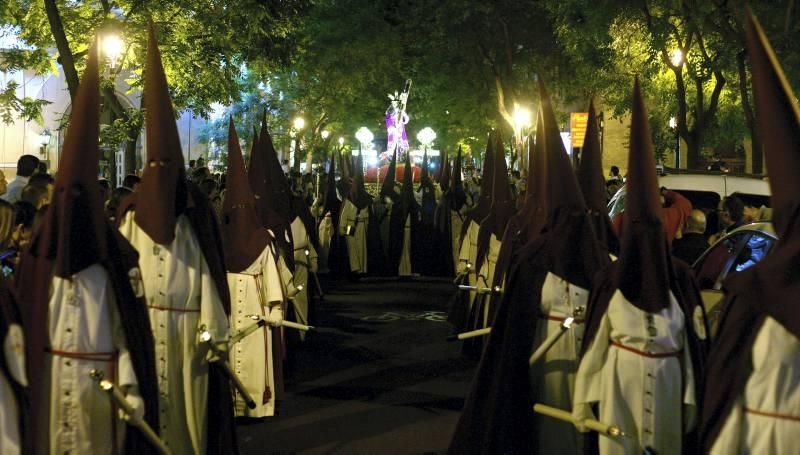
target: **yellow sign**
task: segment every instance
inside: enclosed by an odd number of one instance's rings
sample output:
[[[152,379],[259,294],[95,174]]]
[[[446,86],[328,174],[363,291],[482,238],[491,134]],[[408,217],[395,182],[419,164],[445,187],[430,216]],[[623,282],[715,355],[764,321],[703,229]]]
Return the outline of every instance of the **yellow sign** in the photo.
[[[588,123],[588,112],[574,112],[570,114],[570,124],[572,148],[578,148],[583,147]]]

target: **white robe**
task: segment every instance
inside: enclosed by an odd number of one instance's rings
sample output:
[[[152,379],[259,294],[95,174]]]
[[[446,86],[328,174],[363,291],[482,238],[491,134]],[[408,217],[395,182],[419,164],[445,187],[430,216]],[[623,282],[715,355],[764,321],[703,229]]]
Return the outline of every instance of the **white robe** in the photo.
[[[111,454],[113,446],[122,448],[125,425],[112,408],[108,395],[99,389],[88,373],[93,369],[101,370],[107,378],[124,390],[138,385],[131,361],[108,273],[102,266],[95,264],[66,279],[53,276],[49,304],[48,326],[52,353],[46,356],[45,370],[46,386],[50,393],[49,406],[50,453]],[[104,360],[92,360],[74,357],[78,354],[95,354]]]
[[[453,262],[453,273],[458,274],[461,242],[460,236],[463,224],[463,216],[458,212],[450,209],[450,236],[452,250]]]
[[[3,342],[3,354],[7,369],[12,378],[7,378],[4,373],[0,370],[0,453],[11,455],[20,454],[22,444],[19,423],[19,404],[8,379],[12,379],[22,386],[27,386],[27,377],[25,371],[24,339],[22,327],[18,324],[10,324],[5,338]]]
[[[584,418],[591,415],[590,403],[598,403],[600,422],[618,425],[630,438],[599,438],[600,454],[623,454],[642,453],[646,446],[661,454],[681,453],[685,422],[690,427],[695,404],[695,396],[692,364],[687,343],[684,315],[674,296],[670,292],[670,306],[652,315],[632,305],[618,289],[613,295],[603,316],[594,339],[581,360],[575,381],[574,416]],[[675,356],[656,358],[645,356],[611,344],[616,343],[643,352],[664,354],[679,353]],[[692,407],[684,410],[683,404]]]
[[[495,271],[501,243],[494,234],[490,234],[490,243],[476,280],[476,285],[480,288],[492,288],[493,279]],[[491,294],[480,294],[478,298],[485,299],[486,304],[484,305],[483,310],[482,325],[473,329],[483,328],[488,325],[489,313],[489,307],[488,302]]]
[[[248,268],[238,273],[227,273],[227,281],[231,294],[232,308],[230,320],[232,334],[245,329],[256,322],[248,316],[255,315],[269,321],[272,312],[281,312],[281,304],[283,296],[273,245],[269,244]],[[256,403],[256,409],[249,409],[241,395],[236,393],[235,409],[237,416],[256,417],[272,416],[275,412],[275,375],[274,362],[281,360],[273,358],[271,330],[277,330],[268,325],[255,331],[230,348],[230,364],[250,395]]]
[[[346,240],[351,273],[368,273],[367,264],[367,231],[369,219],[369,208],[368,206],[360,210],[348,199],[343,202],[339,223],[339,235],[343,236]],[[351,235],[347,235],[348,227],[355,230]]]
[[[583,319],[590,291],[579,287],[549,272],[546,277],[542,287],[539,311],[531,354],[549,337],[560,331],[564,318],[576,316],[576,309],[581,308],[580,313],[573,324],[530,370],[530,381],[534,395],[538,403],[566,410],[572,409],[572,399],[580,349],[585,328]],[[582,437],[572,424],[536,414],[534,422],[535,432],[540,453],[576,454],[580,452]]]
[[[333,218],[330,212],[326,212],[319,225],[318,231],[320,247],[319,252],[320,273],[328,273],[330,270],[328,264],[329,255],[333,236],[335,233],[335,227],[333,222]]]
[[[224,350],[229,336],[229,324],[218,291],[190,222],[183,214],[177,218],[175,239],[168,245],[158,245],[135,223],[134,212],[129,212],[122,220],[120,231],[140,254],[139,260],[155,343],[156,368],[159,391],[160,435],[174,453],[204,453],[206,449],[207,423],[208,368],[209,349],[199,340],[199,329],[204,325],[214,341]]]
[[[800,432],[800,376],[797,369],[800,364],[800,340],[772,317],[767,317],[758,331],[752,349],[752,359],[753,369],[743,391],[732,408],[711,450],[712,454],[736,454],[741,453],[764,454],[780,454],[799,453],[798,436]]]
[[[478,271],[476,267],[477,255],[477,244],[479,225],[471,220],[466,232],[461,242],[459,253],[459,260],[457,264],[457,273],[467,273],[469,286],[476,286],[478,279]],[[469,312],[476,296],[476,291],[469,291],[469,306],[467,313]]]
[[[294,244],[294,253],[295,269],[293,277],[293,282],[298,286],[302,285],[304,287],[294,296],[293,303],[297,322],[308,326],[309,286],[309,275],[317,271],[317,253],[314,247],[311,243],[307,232],[301,219],[298,217],[292,222],[291,227]],[[304,339],[306,333],[301,331],[300,334],[301,339]]]

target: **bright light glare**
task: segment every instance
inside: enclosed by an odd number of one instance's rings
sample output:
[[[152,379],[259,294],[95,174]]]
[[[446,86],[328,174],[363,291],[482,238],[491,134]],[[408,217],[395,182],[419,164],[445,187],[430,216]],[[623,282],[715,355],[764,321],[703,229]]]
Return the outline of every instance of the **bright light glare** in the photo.
[[[429,146],[436,138],[436,134],[430,127],[426,127],[417,133],[417,138],[422,145]]]
[[[677,127],[677,121],[675,117],[674,116],[669,119],[669,127],[673,129]]]
[[[305,121],[302,117],[298,117],[294,119],[293,125],[295,130],[301,130],[305,127]]]
[[[360,143],[365,145],[372,142],[374,137],[370,130],[365,127],[360,127],[356,133],[356,137]]]
[[[344,137],[339,136],[341,137],[338,138],[338,142],[340,146],[343,146],[345,141]]]
[[[117,61],[123,52],[124,42],[120,37],[114,34],[107,34],[102,41],[102,49],[103,53],[111,62],[111,66],[115,68]]]
[[[366,159],[369,166],[377,166],[378,162],[378,160],[377,156],[372,156]]]
[[[513,115],[513,120],[518,131],[530,125],[531,123],[531,114],[528,109],[516,106]]]
[[[671,62],[674,66],[678,66],[682,64],[683,60],[683,53],[681,49],[676,49],[671,52],[670,57]]]
[[[321,136],[323,140],[327,140],[330,135],[330,132],[327,130],[322,130],[321,132]]]

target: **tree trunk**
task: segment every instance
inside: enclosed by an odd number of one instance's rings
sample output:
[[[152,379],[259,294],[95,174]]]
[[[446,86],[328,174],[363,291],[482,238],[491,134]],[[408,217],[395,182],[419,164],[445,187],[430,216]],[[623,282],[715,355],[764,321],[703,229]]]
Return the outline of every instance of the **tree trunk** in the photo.
[[[752,168],[751,173],[760,175],[763,171],[763,151],[761,141],[756,127],[754,114],[748,89],[746,65],[745,64],[745,51],[737,53],[737,65],[739,81],[739,88],[745,120],[751,136],[752,150],[751,158]]]
[[[55,0],[45,0],[44,4],[50,26],[60,58],[71,99],[73,102],[77,93],[79,82],[78,74],[76,70],[74,57],[70,49],[58,8]]]

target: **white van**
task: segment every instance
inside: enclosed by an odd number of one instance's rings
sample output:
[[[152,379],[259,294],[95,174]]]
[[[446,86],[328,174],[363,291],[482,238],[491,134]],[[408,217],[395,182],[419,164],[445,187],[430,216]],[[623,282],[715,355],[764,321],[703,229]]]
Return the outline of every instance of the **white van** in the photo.
[[[659,186],[676,191],[691,201],[694,208],[702,210],[708,215],[708,230],[716,229],[716,210],[720,201],[727,196],[737,196],[747,205],[756,207],[765,206],[770,207],[769,199],[771,194],[769,184],[766,180],[760,178],[736,176],[721,174],[689,173],[685,174],[669,174],[659,176]],[[608,204],[607,208],[610,219],[624,211],[626,187],[622,186],[612,198]]]

